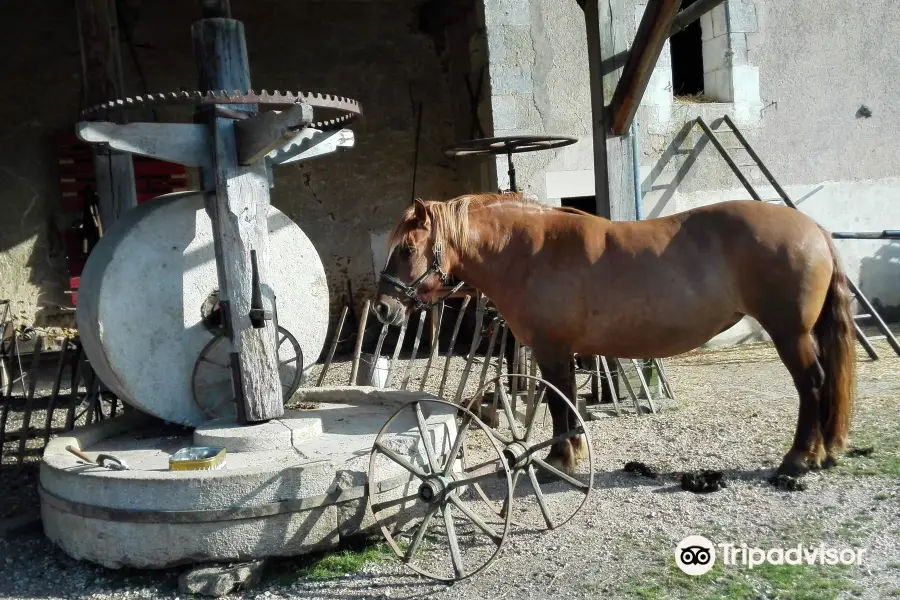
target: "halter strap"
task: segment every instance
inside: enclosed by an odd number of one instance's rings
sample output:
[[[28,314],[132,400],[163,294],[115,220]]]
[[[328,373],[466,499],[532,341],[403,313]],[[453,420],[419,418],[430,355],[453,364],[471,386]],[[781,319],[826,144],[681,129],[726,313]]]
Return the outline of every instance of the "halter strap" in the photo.
[[[404,283],[394,276],[383,271],[380,272],[380,278],[387,282],[414,302],[417,309],[431,308],[439,303],[457,291],[463,286],[465,282],[460,282],[448,293],[428,303],[422,301],[418,290],[427,278],[434,274],[439,274],[442,283],[446,283],[449,276],[443,269],[442,263],[443,253],[443,241],[437,240],[432,249],[434,256],[432,263],[426,271],[414,281],[409,284]]]

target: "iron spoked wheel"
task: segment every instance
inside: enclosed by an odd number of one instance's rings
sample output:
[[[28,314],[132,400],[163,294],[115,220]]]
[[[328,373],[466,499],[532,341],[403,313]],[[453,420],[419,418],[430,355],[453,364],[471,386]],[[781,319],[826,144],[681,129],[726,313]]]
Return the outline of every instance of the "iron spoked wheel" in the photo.
[[[521,135],[517,136],[511,136],[488,138],[482,138],[470,140],[453,147],[445,149],[445,154],[450,157],[518,153],[545,150],[566,146],[578,142],[577,138],[562,136],[536,136]]]
[[[236,415],[235,397],[232,386],[230,360],[232,344],[221,332],[204,346],[194,366],[192,376],[192,396],[196,405],[210,418],[216,418]],[[296,337],[283,327],[278,326],[276,336],[279,376],[281,382],[283,400],[288,401],[302,384],[304,363],[302,349]]]
[[[505,373],[490,379],[474,394],[467,408],[477,414],[486,409],[492,412],[501,411],[489,420],[497,426],[491,429],[492,436],[504,446],[504,453],[511,471],[513,492],[508,502],[497,508],[497,499],[478,482],[473,485],[481,499],[502,518],[513,512],[512,522],[518,526],[533,529],[557,529],[567,523],[583,508],[591,493],[594,479],[594,457],[592,445],[584,421],[571,401],[557,388],[542,378],[521,373],[520,378],[545,384],[545,390],[536,395],[534,408],[513,406],[508,395],[503,388],[502,381],[510,375]],[[587,462],[587,473],[569,474],[547,461],[546,454],[555,443],[579,436],[584,440]],[[553,393],[563,400],[570,420],[574,419],[576,424],[574,428],[560,435],[554,435],[546,399],[548,393]],[[473,404],[482,400],[484,390],[494,387],[494,406],[473,410]],[[512,506],[513,496],[517,503]],[[464,455],[464,462],[470,458]]]
[[[466,579],[486,569],[498,556],[509,530],[510,519],[486,509],[472,490],[473,484],[484,483],[511,501],[512,481],[501,447],[484,424],[471,412],[445,400],[425,399],[406,404],[396,411],[379,431],[370,454],[368,477],[368,505],[386,540],[398,557],[413,571],[438,581],[451,582]],[[460,452],[464,446],[477,447],[486,460],[472,468],[461,467]],[[407,482],[399,486],[389,483],[397,480],[399,474]],[[454,436],[446,419],[453,419],[456,428]]]

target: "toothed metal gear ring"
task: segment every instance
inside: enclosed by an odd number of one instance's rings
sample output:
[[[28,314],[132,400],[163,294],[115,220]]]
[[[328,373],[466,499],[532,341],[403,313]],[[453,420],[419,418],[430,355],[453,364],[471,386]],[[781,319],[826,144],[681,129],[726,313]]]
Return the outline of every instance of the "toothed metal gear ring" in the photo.
[[[340,111],[344,114],[337,117],[312,123],[308,126],[316,129],[328,130],[344,126],[362,115],[362,108],[356,100],[348,98],[316,93],[268,91],[264,90],[258,93],[253,90],[244,92],[236,90],[232,93],[221,91],[187,91],[151,94],[107,101],[90,107],[80,112],[84,119],[99,118],[106,112],[125,109],[136,109],[148,106],[173,105],[221,105],[225,104],[242,105],[246,104],[287,106],[304,103],[314,107]]]

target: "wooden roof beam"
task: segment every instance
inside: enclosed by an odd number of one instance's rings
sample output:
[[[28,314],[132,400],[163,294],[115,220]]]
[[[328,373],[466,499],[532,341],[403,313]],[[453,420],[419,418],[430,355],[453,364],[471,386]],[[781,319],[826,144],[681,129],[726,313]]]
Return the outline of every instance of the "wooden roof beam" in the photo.
[[[613,135],[624,135],[628,132],[638,107],[645,92],[654,68],[677,15],[682,0],[651,0],[646,7],[619,81],[610,104],[610,130]]]
[[[668,38],[680,32],[703,15],[725,1],[726,0],[697,0],[695,3],[681,11],[677,14],[668,33]]]

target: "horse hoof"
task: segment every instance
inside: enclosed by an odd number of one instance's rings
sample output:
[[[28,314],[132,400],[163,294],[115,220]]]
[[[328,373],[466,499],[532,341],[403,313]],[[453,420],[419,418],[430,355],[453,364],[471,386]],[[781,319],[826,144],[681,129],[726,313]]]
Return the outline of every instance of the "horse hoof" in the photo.
[[[833,455],[829,454],[822,460],[822,468],[829,469],[838,466],[838,461]]]
[[[791,477],[799,477],[809,472],[809,468],[804,461],[793,459],[788,459],[786,458],[777,469],[776,474],[779,475],[785,475]]]

